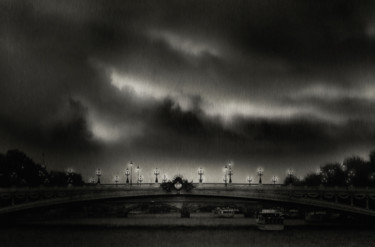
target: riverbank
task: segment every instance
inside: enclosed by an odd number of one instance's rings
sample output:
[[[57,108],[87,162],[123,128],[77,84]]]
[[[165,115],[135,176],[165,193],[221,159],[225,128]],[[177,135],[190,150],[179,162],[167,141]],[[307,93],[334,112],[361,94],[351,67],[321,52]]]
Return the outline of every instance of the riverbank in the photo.
[[[365,247],[372,247],[375,240],[375,230],[362,228],[357,229],[315,228],[314,229],[297,227],[275,232],[273,231],[260,231],[252,227],[227,228],[197,227],[175,227],[171,226],[167,228],[133,227],[88,227],[75,225],[78,227],[65,227],[37,226],[29,227],[11,226],[0,230],[0,241],[1,247],[22,247],[26,246],[33,247],[104,247],[108,246],[112,247],[135,246],[159,246],[168,247],[170,246],[189,247],[197,245],[204,247],[216,246],[257,247],[259,246],[266,247],[320,247],[329,246],[352,247],[356,246]]]
[[[34,227],[32,226],[43,227],[93,227],[116,228],[132,228],[136,227],[153,228],[173,228],[182,227],[187,228],[191,227],[208,228],[256,228],[256,220],[253,218],[247,218],[240,214],[236,214],[234,218],[220,218],[215,215],[207,213],[194,213],[190,215],[190,218],[181,218],[179,213],[174,214],[138,214],[130,215],[126,218],[111,218],[107,217],[97,218],[76,218],[54,219],[20,219],[12,221],[3,221],[0,225],[0,227],[17,226]],[[354,228],[374,228],[374,224],[370,224],[358,221],[354,222],[320,222],[308,223],[302,219],[285,219],[284,224],[286,228]]]

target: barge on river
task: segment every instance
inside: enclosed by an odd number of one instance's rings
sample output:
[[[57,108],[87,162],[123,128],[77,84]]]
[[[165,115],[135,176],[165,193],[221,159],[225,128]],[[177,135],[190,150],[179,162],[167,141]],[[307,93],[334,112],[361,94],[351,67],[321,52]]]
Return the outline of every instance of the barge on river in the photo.
[[[262,211],[258,214],[257,219],[257,225],[258,229],[263,230],[270,230],[275,231],[284,230],[284,218],[283,214],[279,211],[274,209],[262,209]]]

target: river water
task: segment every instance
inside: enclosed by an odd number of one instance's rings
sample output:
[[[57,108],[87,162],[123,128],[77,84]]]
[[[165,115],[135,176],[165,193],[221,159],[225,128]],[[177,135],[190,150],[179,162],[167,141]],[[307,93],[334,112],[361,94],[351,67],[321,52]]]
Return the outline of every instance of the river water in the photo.
[[[60,247],[80,246],[84,247],[109,246],[161,246],[165,247],[172,246],[186,246],[193,247],[198,245],[201,246],[262,246],[289,247],[296,246],[300,247],[319,246],[366,246],[370,247],[375,246],[375,231],[366,229],[295,229],[287,229],[281,232],[270,232],[260,231],[253,228],[228,229],[192,228],[162,228],[158,229],[152,228],[96,228],[87,227],[79,228],[53,227],[11,227],[7,229],[1,229],[0,236],[0,246],[7,247],[23,246],[34,247],[48,246],[49,247]]]
[[[286,229],[280,232],[262,231],[256,230],[254,219],[244,218],[225,219],[194,217],[188,219],[183,219],[175,217],[132,217],[124,219],[69,219],[54,221],[35,221],[22,224],[10,225],[3,224],[0,228],[0,247],[9,247],[25,246],[30,247],[65,247],[80,246],[84,247],[127,246],[157,246],[166,247],[171,246],[175,247],[186,246],[191,247],[200,246],[248,246],[292,247],[329,246],[348,246],[375,247],[375,228],[368,228],[364,226],[310,226],[286,220]]]

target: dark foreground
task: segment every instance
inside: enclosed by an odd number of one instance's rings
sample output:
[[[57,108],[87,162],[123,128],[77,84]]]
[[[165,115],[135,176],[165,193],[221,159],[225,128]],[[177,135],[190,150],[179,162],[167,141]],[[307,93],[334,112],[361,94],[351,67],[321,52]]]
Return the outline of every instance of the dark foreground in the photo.
[[[84,247],[109,246],[160,246],[164,247],[173,246],[186,246],[190,247],[199,246],[271,246],[284,247],[301,246],[305,247],[314,246],[374,246],[375,238],[375,230],[362,228],[358,229],[326,228],[322,229],[316,228],[297,228],[293,227],[281,232],[263,232],[251,227],[228,228],[188,227],[164,227],[160,228],[150,227],[122,227],[118,228],[110,227],[55,227],[40,226],[42,227],[12,226],[8,228],[2,228],[0,234],[0,242],[2,247],[14,247],[18,246],[39,247],[45,246],[52,247],[63,247],[80,246]]]
[[[84,247],[127,246],[160,246],[164,247],[173,246],[180,247],[187,246],[191,247],[220,246],[256,246],[285,247],[301,246],[305,247],[314,246],[335,246],[352,247],[357,246],[366,247],[375,246],[375,228],[373,224],[369,225],[360,221],[343,224],[340,222],[325,224],[320,223],[311,225],[302,220],[285,219],[285,230],[280,232],[260,231],[256,228],[255,218],[246,218],[240,215],[229,219],[215,217],[210,214],[192,214],[190,218],[179,218],[179,214],[165,214],[163,215],[134,215],[128,218],[86,218],[38,220],[34,219],[8,222],[2,221],[0,225],[0,247],[9,247],[25,246],[32,247],[67,247],[80,246]]]

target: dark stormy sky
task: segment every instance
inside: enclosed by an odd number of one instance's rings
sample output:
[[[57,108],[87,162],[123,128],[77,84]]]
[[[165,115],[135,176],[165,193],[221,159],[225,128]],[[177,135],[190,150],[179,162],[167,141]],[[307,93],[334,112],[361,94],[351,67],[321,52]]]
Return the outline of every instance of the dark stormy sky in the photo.
[[[146,182],[150,182],[153,168],[158,167],[171,178],[178,173],[197,182],[196,170],[201,166],[206,170],[205,182],[222,182],[222,167],[230,161],[234,164],[234,182],[244,182],[247,175],[256,176],[255,170],[260,166],[264,167],[266,183],[273,174],[284,178],[286,169],[291,167],[301,176],[327,162],[340,162],[347,156],[358,155],[366,159],[369,152],[375,149],[375,1],[278,1],[226,1],[222,0],[202,1],[144,1],[105,0],[89,1],[32,0],[28,1],[0,0],[0,152],[18,147],[40,163],[44,152],[47,168],[60,170],[72,167],[86,178],[95,174],[96,167],[103,169],[103,182],[111,182],[114,175],[121,175],[130,160],[141,167]]]

